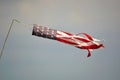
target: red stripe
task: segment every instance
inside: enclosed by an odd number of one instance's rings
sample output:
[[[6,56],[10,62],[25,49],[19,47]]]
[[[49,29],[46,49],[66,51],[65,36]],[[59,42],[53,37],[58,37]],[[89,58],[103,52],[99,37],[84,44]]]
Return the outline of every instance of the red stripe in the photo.
[[[61,31],[68,35],[72,35],[74,34],[70,34],[72,33]]]
[[[85,35],[88,39],[93,41],[92,37],[86,33],[80,33],[76,35],[82,34]]]
[[[83,38],[79,38],[75,37],[75,39],[85,42],[91,42],[88,40]]]

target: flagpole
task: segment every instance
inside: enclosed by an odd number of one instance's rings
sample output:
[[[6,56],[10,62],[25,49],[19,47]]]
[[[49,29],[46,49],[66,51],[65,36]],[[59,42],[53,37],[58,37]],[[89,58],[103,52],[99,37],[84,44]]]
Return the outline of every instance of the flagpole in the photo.
[[[3,54],[4,49],[8,38],[13,25],[14,21],[19,22],[18,20],[14,19],[13,18],[8,31],[3,44],[0,54],[0,60]]]

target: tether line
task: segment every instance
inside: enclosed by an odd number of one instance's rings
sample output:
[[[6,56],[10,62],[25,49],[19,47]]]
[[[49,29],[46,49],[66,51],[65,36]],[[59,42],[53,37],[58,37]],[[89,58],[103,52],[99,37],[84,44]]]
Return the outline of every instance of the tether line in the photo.
[[[15,19],[12,19],[12,21],[10,25],[9,29],[4,41],[1,51],[0,56],[0,60],[3,54],[4,49],[8,38],[13,25],[14,21],[18,22],[19,23],[21,22]]]

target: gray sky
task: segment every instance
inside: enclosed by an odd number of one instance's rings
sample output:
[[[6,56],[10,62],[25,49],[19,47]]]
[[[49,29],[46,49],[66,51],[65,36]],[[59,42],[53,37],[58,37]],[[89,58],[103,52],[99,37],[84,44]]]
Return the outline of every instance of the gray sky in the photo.
[[[26,24],[26,25],[19,23],[14,23],[14,24],[9,37],[5,48],[4,53],[0,61],[0,80],[119,80],[120,78],[120,55],[119,51],[120,39],[119,35],[120,33],[120,0],[0,0],[0,50],[2,47],[2,45],[9,27],[13,18],[17,19]],[[91,57],[87,59],[87,51],[78,49],[68,45],[52,40],[36,37],[31,35],[32,31],[32,25],[29,24],[36,24],[35,23],[55,29],[62,30],[70,32],[75,33],[85,32],[98,39],[105,40],[104,44],[106,49],[101,49],[93,51]]]

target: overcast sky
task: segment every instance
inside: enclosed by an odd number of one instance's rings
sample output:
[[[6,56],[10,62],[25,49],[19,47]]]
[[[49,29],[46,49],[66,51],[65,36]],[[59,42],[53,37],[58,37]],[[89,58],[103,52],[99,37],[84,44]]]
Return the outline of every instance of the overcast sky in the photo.
[[[5,47],[4,53],[0,61],[0,80],[120,80],[120,24],[120,0],[0,0],[0,49],[1,49],[11,22],[14,18],[22,22],[20,23],[14,22],[12,29]],[[105,48],[93,51],[91,57],[87,59],[87,51],[75,48],[76,47],[71,46],[52,40],[42,38],[31,35],[32,31],[32,24],[37,24],[49,27],[54,29],[67,31],[76,34],[81,32],[85,32],[96,38],[100,39],[104,41]]]

